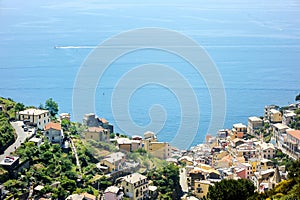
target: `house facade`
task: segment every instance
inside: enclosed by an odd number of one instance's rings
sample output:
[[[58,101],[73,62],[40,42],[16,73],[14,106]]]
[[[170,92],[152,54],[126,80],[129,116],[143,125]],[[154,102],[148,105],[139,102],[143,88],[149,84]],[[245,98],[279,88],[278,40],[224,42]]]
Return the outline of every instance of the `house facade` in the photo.
[[[44,110],[32,108],[31,109],[27,109],[16,113],[16,118],[17,120],[26,121],[40,129],[44,129],[45,125],[47,125],[50,121],[50,114],[48,110]]]
[[[294,157],[292,158],[299,159],[300,157],[300,130],[298,130],[290,129],[286,131],[287,135],[286,142],[288,152]]]
[[[118,138],[117,140],[118,148],[123,151],[130,152],[134,151],[140,148],[142,148],[142,144],[140,140],[131,140],[128,138]]]
[[[107,129],[111,132],[109,133],[113,133],[113,125],[109,124],[109,123],[106,119],[97,117],[95,114],[96,113],[88,113],[90,114],[85,114],[83,118],[83,124],[89,127],[99,127],[99,126],[105,129]]]
[[[124,153],[120,152],[115,152],[117,153],[113,153],[107,156],[98,163],[99,167],[101,166],[99,165],[107,167],[107,170],[110,174],[110,172],[117,171],[121,170],[124,163],[126,159],[126,155]]]
[[[286,112],[285,110],[282,118],[282,123],[288,126],[294,119],[294,117],[297,115],[293,112],[295,111],[286,110]]]
[[[231,131],[231,136],[232,134],[231,138],[233,139],[238,138],[243,138],[246,133],[247,133],[247,129],[246,125],[242,124],[243,123],[239,123],[237,124],[233,124],[233,127]]]
[[[260,158],[269,159],[273,159],[275,156],[275,148],[273,144],[271,143],[259,142],[256,144],[257,148],[258,149],[259,149],[260,154],[261,155],[257,154],[262,157]]]
[[[282,116],[281,112],[275,109],[271,109],[270,111],[270,115],[269,119],[271,123],[278,123],[282,122]]]
[[[123,193],[122,189],[118,188],[120,187],[115,186],[111,186],[107,188],[106,188],[104,192],[104,200],[122,200],[123,198]]]
[[[155,157],[162,159],[166,159],[170,157],[171,153],[171,148],[168,142],[158,142],[156,135],[152,132],[149,131],[144,133],[144,139],[143,141],[144,149],[149,153]]]
[[[146,199],[148,196],[148,182],[147,177],[138,173],[133,173],[122,178],[121,185],[124,189],[124,193],[132,200],[139,200]]]
[[[149,146],[149,148],[145,150],[155,157],[162,159],[166,159],[170,157],[171,153],[171,149],[169,143],[165,142],[150,142],[148,148]]]
[[[248,119],[248,123],[247,132],[252,135],[256,135],[255,132],[256,131],[257,131],[261,128],[263,127],[263,120],[258,117],[254,116],[253,117],[249,117]]]
[[[63,140],[64,138],[63,131],[60,124],[58,123],[50,122],[49,124],[45,125],[44,130],[44,137],[51,143],[57,143],[61,145],[62,145]]]
[[[110,140],[110,133],[109,129],[105,129],[102,127],[88,127],[88,129],[84,132],[85,136],[85,138],[86,140],[91,139],[97,141],[109,142]]]
[[[284,146],[286,134],[286,130],[287,130],[290,128],[286,125],[281,123],[277,123],[272,125],[273,134],[275,139],[275,141],[278,147],[281,148],[283,146]]]
[[[195,188],[193,192],[193,193],[197,198],[202,199],[207,195],[210,184],[211,185],[210,181],[206,180],[196,180],[194,183],[194,188]]]

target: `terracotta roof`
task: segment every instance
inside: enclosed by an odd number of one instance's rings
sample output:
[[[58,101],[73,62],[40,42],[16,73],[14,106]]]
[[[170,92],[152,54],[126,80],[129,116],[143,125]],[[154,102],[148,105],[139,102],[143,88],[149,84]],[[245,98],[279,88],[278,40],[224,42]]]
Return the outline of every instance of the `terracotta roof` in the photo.
[[[108,123],[108,121],[104,118],[99,118],[99,120],[103,123]]]
[[[49,124],[45,125],[45,130],[53,129],[57,130],[61,130],[61,125],[58,123],[50,122]]]
[[[287,130],[287,132],[286,130],[287,134],[291,135],[293,137],[298,139],[299,141],[300,139],[300,130]]]

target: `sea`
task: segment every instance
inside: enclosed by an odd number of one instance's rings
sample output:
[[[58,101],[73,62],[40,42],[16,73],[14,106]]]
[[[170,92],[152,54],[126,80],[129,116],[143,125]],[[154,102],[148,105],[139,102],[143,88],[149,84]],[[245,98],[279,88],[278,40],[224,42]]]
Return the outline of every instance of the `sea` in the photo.
[[[72,120],[81,122],[84,113],[94,112],[114,125],[114,132],[130,135],[142,135],[146,131],[152,131],[157,134],[159,141],[169,142],[178,148],[185,149],[204,142],[206,134],[215,134],[218,129],[231,128],[234,123],[246,124],[249,116],[262,116],[264,106],[273,104],[283,106],[295,102],[295,97],[300,91],[300,0],[277,0],[273,1],[259,0],[246,1],[234,0],[188,0],[184,1],[174,0],[157,1],[121,0],[0,0],[0,96],[9,97],[26,105],[40,106],[50,97],[59,104],[59,113],[71,113]],[[94,72],[83,74],[82,70],[99,46],[117,36],[124,40],[123,34],[149,28],[168,31],[189,39],[196,43],[213,65],[205,66],[199,73],[187,58],[177,53],[156,47],[140,48],[120,54],[105,67],[101,65],[102,61],[109,58],[108,52],[115,54],[120,47],[107,48],[107,52],[97,55],[97,67],[91,68]],[[155,44],[156,39],[165,40],[155,33],[146,35],[136,35],[128,41],[128,46],[136,41]],[[204,71],[211,67],[215,68],[214,74],[218,79],[210,80],[211,76],[206,76]],[[85,76],[85,85],[77,86],[79,76]],[[185,48],[179,40],[173,39],[172,45],[179,44],[180,50]],[[101,75],[95,71],[106,68]],[[214,88],[216,82],[220,83],[222,87]]]

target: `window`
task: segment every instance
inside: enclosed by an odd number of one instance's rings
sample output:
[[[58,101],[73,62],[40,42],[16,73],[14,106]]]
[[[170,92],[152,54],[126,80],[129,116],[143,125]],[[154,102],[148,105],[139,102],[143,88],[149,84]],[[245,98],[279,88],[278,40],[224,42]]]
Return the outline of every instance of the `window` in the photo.
[[[136,197],[140,196],[139,195],[139,191],[137,189],[136,191]]]

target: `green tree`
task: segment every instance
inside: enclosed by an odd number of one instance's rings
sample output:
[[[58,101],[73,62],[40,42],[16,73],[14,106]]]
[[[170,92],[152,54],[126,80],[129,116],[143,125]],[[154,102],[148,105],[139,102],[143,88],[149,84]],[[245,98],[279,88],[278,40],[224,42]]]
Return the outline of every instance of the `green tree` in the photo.
[[[245,200],[253,195],[254,195],[255,186],[252,182],[246,179],[242,179],[236,180],[231,179],[227,180],[228,179],[223,179],[222,181],[215,183],[215,185],[209,187],[209,190],[207,195],[208,199],[213,200],[230,200],[234,199]]]
[[[69,131],[69,126],[70,128],[71,122],[70,121],[66,119],[62,119],[61,124],[63,130],[65,131]]]
[[[299,113],[300,115],[300,109],[297,109],[293,112],[298,115]]]
[[[59,108],[58,107],[57,101],[56,103],[52,98],[50,98],[46,100],[45,105],[45,109],[49,110],[51,115],[52,116],[54,117],[58,112]]]
[[[288,168],[289,174],[288,172],[288,177],[291,179],[293,179],[299,183],[300,183],[300,159],[297,159],[299,160],[293,162]]]
[[[149,180],[152,180],[154,185],[156,185],[158,188],[159,195],[159,199],[179,199],[182,195],[182,191],[181,187],[179,183],[179,167],[173,164],[169,164],[163,168],[156,170],[149,171],[147,175]]]
[[[295,98],[296,101],[300,101],[300,92]]]
[[[22,103],[16,103],[14,107],[16,112],[17,112],[21,111],[25,109],[25,105]]]

